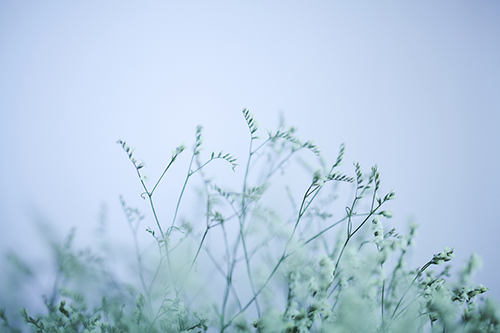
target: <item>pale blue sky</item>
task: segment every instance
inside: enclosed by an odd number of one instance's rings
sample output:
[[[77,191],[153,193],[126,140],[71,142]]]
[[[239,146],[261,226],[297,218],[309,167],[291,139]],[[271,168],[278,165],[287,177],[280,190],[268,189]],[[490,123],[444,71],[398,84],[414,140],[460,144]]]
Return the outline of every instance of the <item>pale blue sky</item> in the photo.
[[[244,160],[247,134],[241,111],[245,106],[254,113],[262,127],[276,127],[281,110],[288,124],[297,126],[302,139],[314,139],[328,160],[333,163],[340,143],[346,143],[345,172],[353,161],[360,161],[366,170],[377,163],[382,174],[383,190],[396,189],[398,199],[389,205],[396,215],[392,223],[403,232],[410,217],[420,225],[413,265],[417,267],[447,246],[456,248],[455,268],[474,251],[483,257],[486,264],[475,280],[490,288],[490,294],[500,300],[500,287],[496,278],[500,272],[499,245],[500,220],[498,216],[500,155],[500,2],[496,1],[203,1],[70,1],[4,1],[0,3],[0,148],[1,159],[0,196],[1,249],[14,248],[32,258],[44,258],[38,235],[31,222],[36,211],[41,213],[64,233],[76,225],[82,245],[92,238],[100,205],[107,202],[110,222],[116,229],[116,240],[130,240],[117,197],[122,193],[130,203],[140,204],[140,186],[116,139],[125,139],[136,148],[136,154],[148,163],[150,176],[156,177],[167,162],[171,152],[180,142],[193,143],[196,124],[205,125],[206,150],[223,149]]]

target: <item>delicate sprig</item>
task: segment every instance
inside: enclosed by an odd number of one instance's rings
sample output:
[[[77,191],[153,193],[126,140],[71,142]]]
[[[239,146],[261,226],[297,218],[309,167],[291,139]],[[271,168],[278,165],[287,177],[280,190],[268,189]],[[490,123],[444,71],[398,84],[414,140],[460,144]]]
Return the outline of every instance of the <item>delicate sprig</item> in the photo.
[[[295,129],[292,126],[288,131],[284,131],[280,129],[274,134],[270,131],[268,131],[268,140],[275,140],[279,138],[283,139],[293,144],[292,151],[296,151],[300,149],[305,148],[313,152],[315,155],[320,156],[321,152],[320,151],[313,141],[308,141],[303,144],[299,138],[294,136]]]
[[[233,172],[235,169],[238,165],[236,162],[236,158],[235,158],[230,154],[228,153],[224,154],[223,151],[220,151],[216,156],[215,152],[212,152],[211,155],[210,160],[218,159],[222,159],[225,160],[231,164]]]
[[[121,145],[123,149],[127,154],[130,160],[133,164],[137,171],[138,171],[145,166],[145,163],[142,161],[139,162],[133,155],[135,148],[132,148],[128,145],[127,145],[126,141],[118,140],[117,143]]]
[[[254,119],[254,115],[247,109],[245,107],[242,112],[246,121],[251,134],[252,139],[258,139],[259,137],[253,135],[257,132],[258,128],[258,122]]]

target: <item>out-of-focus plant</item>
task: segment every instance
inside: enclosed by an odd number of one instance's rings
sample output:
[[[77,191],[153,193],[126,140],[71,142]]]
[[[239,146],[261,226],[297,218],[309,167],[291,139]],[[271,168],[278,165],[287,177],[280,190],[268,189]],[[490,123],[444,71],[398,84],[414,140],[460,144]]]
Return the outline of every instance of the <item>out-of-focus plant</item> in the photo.
[[[472,283],[473,272],[481,265],[475,254],[455,279],[450,278],[450,265],[436,272],[432,270],[452,259],[454,250],[446,248],[417,269],[407,268],[406,263],[409,248],[413,243],[416,227],[412,224],[407,235],[384,230],[383,221],[393,214],[382,207],[395,197],[395,192],[381,193],[380,173],[375,165],[366,176],[358,162],[354,164],[354,176],[348,176],[339,170],[344,157],[344,144],[332,165],[326,164],[317,146],[311,141],[303,142],[296,136],[294,128],[268,131],[264,137],[259,136],[259,126],[253,115],[244,108],[243,113],[249,132],[248,156],[242,167],[230,153],[212,152],[206,156],[202,155],[203,129],[198,125],[185,178],[169,222],[160,219],[155,193],[171,166],[186,149],[184,144],[176,148],[163,172],[152,186],[148,186],[144,162],[136,159],[132,148],[124,141],[118,141],[132,163],[144,191],[141,195],[150,208],[153,226],[145,229],[152,237],[152,247],[140,243],[138,232],[144,228],[145,215],[120,198],[132,237],[138,277],[138,286],[125,285],[107,273],[102,261],[87,252],[75,252],[71,246],[72,234],[58,253],[58,273],[52,295],[45,299],[47,313],[33,317],[23,308],[21,314],[25,324],[38,332],[375,332],[500,332],[500,314],[494,301],[477,299],[487,288]],[[272,181],[285,174],[296,155],[312,172],[299,197],[288,185],[279,191]],[[218,184],[207,174],[207,165],[224,162],[233,171],[243,169],[241,183],[228,188]],[[70,282],[90,269],[95,273],[94,278],[109,289],[78,290]],[[185,207],[186,188],[199,175],[203,203],[195,207]],[[353,189],[348,205],[342,205],[337,195],[339,185]],[[193,222],[181,218],[181,209],[204,212]],[[5,333],[22,331],[12,326],[3,309],[0,313]],[[289,182],[301,184],[295,173]],[[94,300],[91,307],[86,299]]]

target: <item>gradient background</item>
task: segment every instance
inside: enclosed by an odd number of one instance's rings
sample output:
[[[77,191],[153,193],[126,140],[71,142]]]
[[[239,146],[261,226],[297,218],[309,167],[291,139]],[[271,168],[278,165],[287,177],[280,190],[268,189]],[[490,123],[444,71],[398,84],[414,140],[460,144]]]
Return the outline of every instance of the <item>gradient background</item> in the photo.
[[[43,219],[53,225],[59,238],[76,226],[79,245],[93,244],[99,214],[107,212],[112,242],[130,243],[130,236],[118,198],[119,194],[149,215],[148,207],[140,198],[141,188],[133,169],[116,140],[123,139],[136,148],[135,156],[146,160],[151,178],[156,179],[170,158],[171,151],[182,142],[192,146],[196,124],[205,127],[205,152],[224,149],[245,163],[248,131],[240,110],[249,107],[263,128],[276,129],[281,111],[288,125],[297,126],[304,141],[314,139],[330,164],[334,162],[340,143],[346,143],[344,171],[354,174],[350,163],[359,161],[367,172],[377,163],[382,175],[382,192],[396,189],[397,199],[389,204],[395,215],[391,223],[404,233],[409,219],[421,225],[411,265],[419,267],[447,246],[456,248],[453,266],[458,269],[473,251],[479,254],[485,262],[475,281],[490,288],[489,295],[500,299],[499,225],[500,111],[500,2],[496,1],[225,1],[134,1],[1,1],[0,12],[0,251],[15,250],[39,269],[47,268],[49,254],[33,221]],[[189,157],[186,153],[172,171],[173,176],[157,193],[166,217],[179,189],[175,174],[183,176]],[[230,168],[220,169],[219,180],[226,174],[231,174]],[[38,288],[31,296],[38,297]]]

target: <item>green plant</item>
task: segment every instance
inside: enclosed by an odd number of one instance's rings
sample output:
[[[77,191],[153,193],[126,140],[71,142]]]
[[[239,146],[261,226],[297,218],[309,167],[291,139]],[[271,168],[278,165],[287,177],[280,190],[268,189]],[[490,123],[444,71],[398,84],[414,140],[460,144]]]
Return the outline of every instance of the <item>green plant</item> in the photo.
[[[354,177],[339,171],[345,152],[342,144],[334,164],[327,166],[318,148],[311,141],[303,142],[296,136],[294,128],[267,131],[265,138],[258,137],[259,126],[253,115],[246,109],[242,111],[249,131],[249,148],[239,189],[222,187],[206,174],[208,164],[221,162],[234,171],[239,168],[232,154],[220,152],[202,156],[202,126],[197,126],[195,141],[182,187],[170,221],[160,220],[154,194],[172,165],[187,148],[183,145],[176,148],[163,172],[151,187],[147,187],[144,162],[139,162],[126,142],[118,141],[132,163],[144,190],[141,195],[148,203],[155,226],[146,228],[153,240],[152,246],[145,247],[139,242],[138,233],[146,216],[120,198],[133,238],[140,286],[119,286],[113,296],[105,294],[91,311],[82,294],[65,289],[57,283],[50,301],[46,301],[48,314],[30,318],[25,308],[21,313],[25,322],[38,332],[180,332],[184,331],[259,332],[498,332],[500,316],[496,306],[490,299],[483,302],[475,300],[488,289],[471,283],[478,261],[473,255],[457,280],[450,279],[448,266],[436,273],[430,269],[452,259],[454,250],[446,249],[418,269],[407,269],[405,261],[417,227],[411,225],[408,235],[398,234],[395,229],[384,231],[383,221],[393,215],[382,207],[396,196],[394,190],[381,195],[380,172],[375,165],[366,176],[358,163],[354,163]],[[312,174],[304,184],[301,196],[297,196],[289,186],[277,190],[272,181],[285,173],[294,157],[299,158]],[[188,185],[199,175],[203,214],[192,223],[180,217]],[[340,186],[353,189],[348,205],[343,205],[337,195]],[[69,240],[59,256],[76,260]],[[2,310],[1,315],[5,331],[16,332]],[[288,198],[290,206],[276,199]],[[155,258],[153,268],[149,263],[148,258]],[[94,257],[87,256],[87,262],[95,262]],[[102,274],[100,280],[109,279],[109,275]]]

